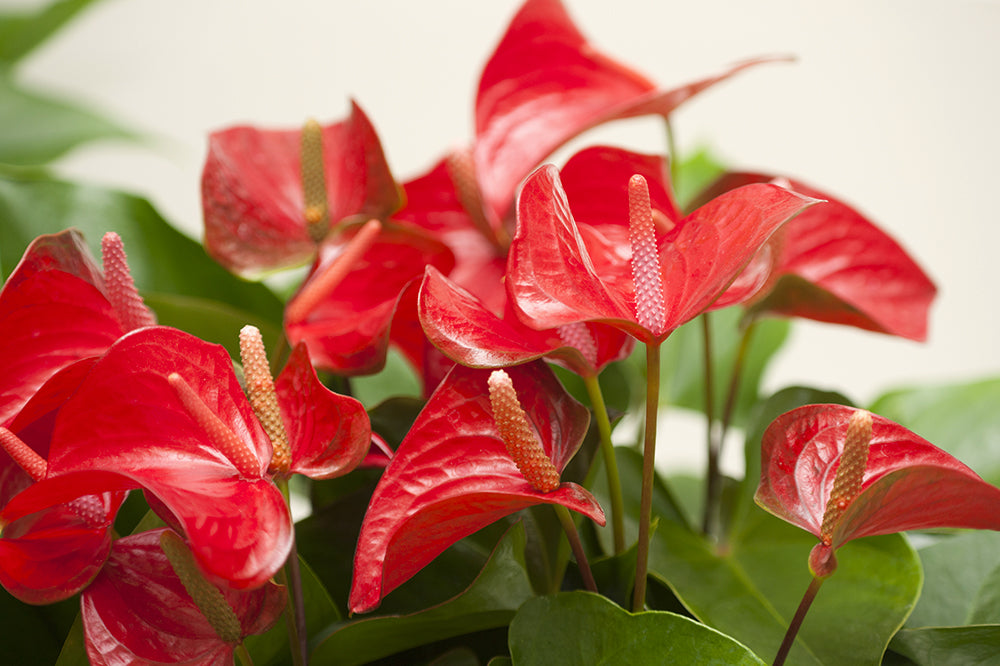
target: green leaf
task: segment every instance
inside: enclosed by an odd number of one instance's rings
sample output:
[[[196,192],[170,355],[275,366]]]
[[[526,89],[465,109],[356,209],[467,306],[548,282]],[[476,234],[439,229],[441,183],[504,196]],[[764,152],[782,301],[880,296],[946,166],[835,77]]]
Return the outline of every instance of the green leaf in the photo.
[[[34,166],[49,163],[80,144],[97,139],[136,139],[137,135],[93,111],[49,95],[28,90],[0,72],[0,164],[23,166]]]
[[[33,606],[22,603],[0,586],[0,615],[3,619],[3,629],[0,633],[0,654],[4,663],[17,664],[54,663],[59,653],[59,649],[70,630],[79,609],[78,599],[73,598],[52,605],[42,606]]]
[[[740,326],[741,308],[727,308],[698,318],[674,331],[663,344],[661,350],[661,403],[705,412],[703,317],[707,316],[710,323],[713,354],[713,390],[715,415],[721,415],[744,334]],[[768,364],[784,343],[791,329],[790,321],[780,319],[763,319],[753,324],[748,333],[750,337],[741,372],[740,386],[732,417],[732,425],[739,426],[745,423],[753,406],[760,400],[759,388]]]
[[[1000,377],[977,382],[944,386],[904,389],[887,393],[876,400],[869,410],[897,422],[953,455],[972,468],[989,483],[1000,486],[1000,412],[996,409],[1000,402]]]
[[[970,624],[1000,624],[1000,608],[996,596],[1000,578],[1000,533],[988,531],[974,531],[945,538],[918,551],[926,578],[921,598],[906,624],[907,628],[960,626]]]
[[[521,607],[510,626],[509,643],[513,662],[521,666],[617,664],[764,664],[761,660],[735,640],[688,618],[661,611],[652,611],[634,614],[628,613],[604,597],[587,592],[577,591],[531,599]]]
[[[18,61],[43,42],[48,39],[79,12],[93,4],[97,0],[58,0],[33,12],[19,11],[0,11],[0,65],[8,67]]]
[[[313,636],[329,625],[340,620],[341,616],[327,592],[308,564],[300,558],[299,563],[302,584],[305,616],[308,635]],[[248,637],[244,643],[254,660],[255,666],[285,666],[292,663],[288,634],[284,616],[265,634]]]
[[[997,657],[1000,653],[1000,626],[993,625],[983,626],[951,627],[935,627],[916,629],[902,629],[891,642],[893,650],[911,659],[913,663],[923,666],[989,666],[997,663]]]
[[[757,654],[770,659],[776,654],[787,627],[810,580],[807,559],[816,537],[757,510],[746,519],[745,524],[729,543],[720,547],[672,521],[661,521],[652,541],[649,570],[669,585],[697,619],[743,642]],[[790,654],[787,664],[878,664],[890,639],[902,624],[920,593],[921,571],[917,556],[901,535],[890,535],[853,541],[837,551],[839,566],[835,575],[825,582],[810,610]]]
[[[682,160],[676,170],[676,177],[674,185],[675,198],[683,210],[690,210],[692,204],[700,193],[727,170],[707,149],[702,148]]]
[[[368,408],[375,406],[391,398],[402,397],[420,398],[422,393],[420,382],[412,368],[402,355],[395,348],[390,348],[383,370],[373,375],[353,377],[351,380],[352,394]]]
[[[523,602],[533,595],[526,572],[524,558],[525,535],[523,526],[516,524],[501,541],[478,577],[463,593],[437,606],[409,615],[372,617],[337,627],[313,652],[312,662],[346,666],[365,663],[415,647],[447,638],[507,625]]]
[[[106,231],[115,231],[122,237],[133,277],[141,292],[150,292],[164,309],[165,319],[171,322],[185,319],[185,325],[192,325],[192,317],[182,317],[177,309],[189,306],[196,307],[209,319],[202,325],[215,331],[209,341],[228,344],[238,337],[239,326],[231,329],[237,310],[259,324],[264,332],[281,331],[283,306],[274,294],[261,284],[246,282],[232,275],[207,256],[201,246],[169,225],[146,200],[116,191],[40,178],[4,177],[0,174],[0,264],[8,271],[13,270],[27,246],[36,236],[75,227],[83,231],[93,255],[100,256],[100,241]],[[168,299],[167,295],[190,297],[195,300]]]

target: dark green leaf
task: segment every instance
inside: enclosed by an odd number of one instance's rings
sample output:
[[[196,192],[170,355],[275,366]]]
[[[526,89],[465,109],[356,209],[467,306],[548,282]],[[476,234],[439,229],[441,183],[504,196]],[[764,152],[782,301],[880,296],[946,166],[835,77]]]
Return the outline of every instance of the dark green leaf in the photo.
[[[589,666],[595,664],[764,664],[761,660],[736,641],[688,618],[661,611],[652,611],[635,614],[628,613],[604,597],[586,592],[578,591],[531,599],[522,606],[511,624],[509,641],[513,662],[521,666],[549,666],[553,664]]]
[[[661,351],[662,371],[661,400],[664,404],[705,412],[703,315],[673,332],[663,344]],[[790,321],[778,319],[763,319],[752,325],[740,377],[738,396],[733,409],[732,425],[740,426],[746,422],[751,409],[760,399],[759,388],[768,364],[784,343],[791,328]],[[744,333],[740,327],[741,308],[729,308],[707,314],[710,324],[713,354],[713,377],[714,413],[721,416]]]
[[[340,614],[319,580],[305,561],[300,558],[299,563],[301,575],[306,623],[308,635],[313,636],[329,625],[341,619]],[[269,631],[262,635],[250,636],[245,641],[245,645],[253,658],[255,666],[285,666],[292,663],[286,622],[283,616]]]
[[[525,570],[524,553],[525,537],[523,527],[518,523],[510,530],[497,547],[477,579],[461,594],[437,606],[410,615],[373,617],[341,626],[321,642],[311,657],[315,663],[345,665],[361,664],[417,646],[450,637],[503,626],[509,623],[518,607],[533,594]]]
[[[137,139],[136,135],[97,113],[67,101],[25,89],[0,72],[0,164],[24,166],[42,165],[52,161],[82,143],[97,139]]]
[[[0,587],[0,615],[3,619],[3,629],[0,633],[0,654],[4,663],[17,664],[54,663],[79,610],[79,602],[76,597],[48,606],[33,606],[22,603],[9,594],[6,590]],[[85,656],[82,664],[87,664]]]
[[[972,468],[991,484],[1000,485],[1000,412],[997,408],[1000,403],[1000,378],[964,384],[907,389],[890,392],[878,398],[869,410],[897,422],[953,455]]]
[[[903,629],[894,638],[892,644],[893,650],[911,659],[913,663],[923,666],[990,666],[996,664],[1000,653],[1000,626],[996,625],[961,627],[932,627],[917,629]]]
[[[675,522],[661,521],[654,535],[650,559],[650,570],[669,584],[696,618],[739,640],[767,659],[773,658],[810,578],[806,560],[816,541],[815,537],[757,510],[746,519],[743,527],[727,545],[716,545]],[[919,594],[922,574],[917,556],[900,534],[852,541],[837,552],[839,566],[835,575],[826,581],[809,611],[787,664],[878,664],[889,640],[904,621]]]
[[[0,12],[0,65],[8,68],[50,37],[79,12],[93,4],[97,0],[59,0],[32,12],[7,10]]]
[[[1000,624],[1000,601],[996,598],[1000,583],[1000,533],[989,531],[977,531],[944,538],[940,541],[918,551],[925,573],[925,581],[920,600],[906,623],[907,628],[962,626],[972,624]]]

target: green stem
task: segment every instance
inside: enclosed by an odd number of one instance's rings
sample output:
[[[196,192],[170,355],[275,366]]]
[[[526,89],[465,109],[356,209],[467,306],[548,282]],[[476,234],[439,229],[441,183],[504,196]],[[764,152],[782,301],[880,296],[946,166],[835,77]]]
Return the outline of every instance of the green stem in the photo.
[[[288,593],[285,617],[290,649],[294,666],[306,666],[308,659],[307,630],[305,624],[304,600],[301,583],[301,574],[299,566],[293,523],[291,551],[283,569],[277,573],[276,578],[279,583],[286,586]],[[289,487],[287,478],[278,478],[276,483],[285,498],[286,504],[290,506],[289,499]]]
[[[586,588],[591,592],[599,593],[584,549],[573,519],[568,509],[560,504],[552,504],[553,507],[566,535],[575,558]]]
[[[773,662],[773,666],[781,666],[785,661],[805,616],[819,589],[822,583],[826,579],[822,578],[814,577],[811,581],[800,603],[784,637],[783,641]]]
[[[707,447],[706,491],[702,529],[706,536],[714,536],[718,530],[720,518],[721,477],[719,463],[721,452],[721,440],[718,436],[715,419],[714,392],[714,374],[710,315],[706,311],[702,316],[703,350]]]
[[[652,494],[655,475],[655,460],[657,417],[659,404],[660,366],[660,342],[646,343],[646,400],[642,482],[637,550],[637,560],[633,601],[633,613],[644,610],[650,534],[652,515]]]
[[[615,554],[620,554],[625,549],[623,496],[619,472],[611,438],[611,425],[602,391],[596,375],[583,378],[594,413],[599,434],[601,450],[605,465],[609,495]]]
[[[739,394],[741,380],[752,336],[757,326],[757,320],[753,319],[744,329],[733,368],[722,415],[722,427],[719,439],[721,449],[721,443],[724,439],[730,425],[737,398]]]
[[[244,645],[241,643],[235,647],[235,654],[242,666],[253,666],[253,661],[249,652]]]
[[[679,161],[677,153],[676,140],[672,124],[668,118],[664,118],[666,133],[666,138],[669,161],[670,178],[673,191],[676,191],[678,171],[679,167]]]

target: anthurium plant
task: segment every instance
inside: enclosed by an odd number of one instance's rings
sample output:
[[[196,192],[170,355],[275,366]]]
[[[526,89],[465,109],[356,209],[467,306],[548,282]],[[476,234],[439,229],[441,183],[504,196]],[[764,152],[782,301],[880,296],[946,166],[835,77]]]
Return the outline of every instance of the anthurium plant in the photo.
[[[658,116],[669,130],[674,109],[731,76],[749,76],[775,58],[753,58],[693,82],[665,88],[603,51],[578,29],[560,0],[526,0],[485,62],[474,104],[475,134],[464,148],[428,157],[429,170],[405,181],[392,174],[373,119],[354,100],[346,117],[292,128],[231,127],[211,132],[201,180],[203,244],[185,238],[136,196],[60,181],[38,167],[79,141],[127,133],[70,106],[59,107],[70,127],[65,145],[23,146],[2,153],[0,363],[0,662],[23,664],[491,664],[968,664],[1000,661],[1000,464],[975,448],[1000,431],[998,381],[894,391],[869,404],[803,385],[764,395],[759,378],[797,317],[921,342],[937,289],[925,269],[872,219],[804,175],[731,172],[712,158],[684,159],[668,141],[643,153],[597,144],[552,164],[551,153],[594,126],[634,116]],[[1,54],[10,66],[86,3],[61,4],[6,20],[25,36]],[[654,463],[660,446],[707,446],[707,468],[695,479]],[[679,442],[658,420],[667,403],[704,414],[704,440]],[[718,460],[736,431],[745,441],[745,475],[723,475]],[[683,377],[671,360],[682,356],[700,369]]]

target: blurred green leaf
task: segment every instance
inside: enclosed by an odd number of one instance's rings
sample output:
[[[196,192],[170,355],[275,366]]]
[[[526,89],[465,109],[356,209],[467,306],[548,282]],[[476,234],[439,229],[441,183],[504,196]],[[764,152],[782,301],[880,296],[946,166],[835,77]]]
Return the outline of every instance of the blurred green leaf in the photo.
[[[137,135],[94,112],[73,103],[45,94],[30,91],[14,82],[8,77],[0,74],[0,163],[22,166],[42,165],[52,161],[80,144],[97,139],[136,139]]]
[[[989,531],[975,531],[947,537],[918,551],[925,573],[925,581],[920,600],[906,623],[907,628],[963,626],[970,624],[989,624],[1000,625],[1000,605],[997,594],[1000,583],[1000,533]]]
[[[932,387],[923,387],[897,390],[882,395],[870,406],[871,411],[897,422],[960,459],[993,485],[1000,485],[1000,381],[1000,377],[976,382]]]
[[[14,10],[0,10],[0,66],[9,67],[24,57],[35,48],[48,39],[81,11],[94,4],[98,0],[58,0],[34,11]]]
[[[24,604],[13,597],[0,586],[0,615],[3,619],[3,629],[0,633],[0,654],[4,663],[17,664],[54,663],[79,611],[79,602],[75,597],[52,605],[42,606],[35,606]],[[85,656],[82,663],[86,664]]]
[[[83,232],[94,255],[100,257],[100,241],[106,231],[115,231],[122,237],[133,277],[141,292],[150,292],[165,312],[164,324],[176,322],[200,328],[213,343],[230,344],[238,337],[239,326],[232,328],[236,319],[245,314],[248,321],[256,322],[271,340],[265,339],[266,344],[273,344],[275,332],[281,330],[283,305],[274,294],[261,284],[246,282],[230,274],[206,255],[202,247],[167,223],[145,199],[116,191],[40,178],[4,177],[0,172],[0,264],[8,271],[13,270],[29,243],[37,236],[75,227]],[[198,315],[182,313],[188,305],[198,310]],[[205,322],[194,322],[204,316]]]
[[[676,201],[682,210],[689,210],[692,204],[700,193],[726,171],[725,166],[711,154],[709,150],[703,148],[681,160],[676,170],[676,176],[674,184],[674,190]]]
[[[437,606],[408,615],[371,617],[337,627],[313,652],[312,660],[317,663],[347,666],[364,663],[403,651],[415,646],[508,624],[519,606],[533,595],[525,569],[524,555],[525,535],[523,527],[519,522],[508,531],[475,581],[461,594]]]
[[[629,613],[602,596],[582,591],[575,591],[531,599],[523,605],[511,623],[509,641],[513,662],[521,666],[616,664],[764,664],[761,660],[735,640],[686,617],[660,611],[651,611],[635,614]]]
[[[663,344],[661,350],[661,402],[667,405],[705,412],[703,317],[707,316],[710,323],[713,357],[713,390],[715,415],[721,415],[744,333],[740,325],[742,310],[734,307],[708,313],[677,329]],[[734,406],[731,425],[740,426],[745,423],[753,406],[760,400],[759,388],[769,363],[785,342],[791,329],[790,321],[781,319],[763,319],[754,324],[750,332],[741,374],[738,396]]]
[[[902,629],[891,642],[893,650],[909,658],[911,662],[920,666],[990,666],[996,664],[1000,653],[1000,626],[994,625],[951,627],[930,627],[918,629]]]

